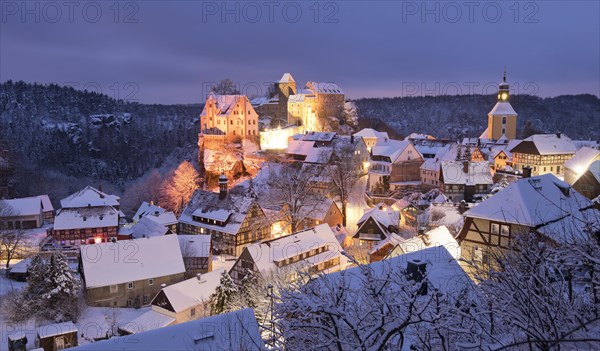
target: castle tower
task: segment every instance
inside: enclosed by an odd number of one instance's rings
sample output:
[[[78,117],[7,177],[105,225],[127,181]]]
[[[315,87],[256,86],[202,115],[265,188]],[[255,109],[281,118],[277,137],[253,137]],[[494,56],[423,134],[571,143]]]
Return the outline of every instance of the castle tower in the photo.
[[[277,84],[278,91],[279,109],[277,119],[284,121],[287,121],[288,117],[288,105],[289,95],[297,95],[297,87],[295,81],[290,73],[285,73]]]
[[[505,69],[503,80],[499,85],[497,102],[493,109],[488,114],[488,119],[487,138],[491,140],[498,140],[504,136],[509,140],[516,139],[517,114],[511,105],[509,101],[510,96],[509,85],[506,81],[506,71]]]

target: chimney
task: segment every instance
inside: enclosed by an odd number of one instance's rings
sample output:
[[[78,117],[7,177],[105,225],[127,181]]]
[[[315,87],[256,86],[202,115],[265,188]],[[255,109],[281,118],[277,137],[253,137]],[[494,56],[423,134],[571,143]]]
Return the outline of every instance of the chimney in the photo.
[[[198,281],[201,281],[202,275],[202,273],[197,273],[197,275],[196,276]]]
[[[227,195],[227,191],[228,179],[226,175],[225,175],[223,171],[219,178],[219,199],[225,199]]]
[[[559,132],[560,133],[556,133],[557,138],[561,138],[561,133]]]
[[[522,178],[530,178],[531,176],[531,170],[532,170],[530,166],[524,166],[523,169],[522,174]]]
[[[464,160],[463,163],[463,172],[465,173],[469,173],[469,161]]]
[[[412,281],[418,283],[422,283],[418,290],[416,294],[423,295],[427,295],[427,283],[424,279],[426,275],[426,263],[418,259],[414,259],[407,262],[407,268],[406,272],[408,279]]]
[[[350,138],[351,144],[354,144],[354,139],[355,141],[354,137],[355,139],[354,135],[351,135]]]

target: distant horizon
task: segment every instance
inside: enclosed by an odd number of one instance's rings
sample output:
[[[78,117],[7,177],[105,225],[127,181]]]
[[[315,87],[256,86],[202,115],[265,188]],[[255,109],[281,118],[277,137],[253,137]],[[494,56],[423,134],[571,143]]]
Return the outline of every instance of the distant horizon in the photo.
[[[451,97],[486,96],[493,96],[497,93],[491,92],[485,94],[476,92],[471,94],[441,94],[433,95],[429,94],[421,95],[407,95],[403,96],[399,95],[377,96],[364,96],[353,98],[351,98],[346,95],[346,100],[351,101],[365,99],[381,99],[408,98],[441,97],[446,96]],[[530,94],[526,92],[519,94],[512,91],[511,96],[531,96],[544,99],[549,98],[555,98],[565,96],[573,96],[590,95],[600,99],[600,95],[586,92],[576,93],[567,93],[558,95],[544,96],[537,94]],[[1,81],[0,84],[4,84],[11,80],[13,83],[22,82],[28,84],[49,85],[54,84],[66,88],[72,88],[78,91],[85,92],[85,90],[81,87],[68,84],[61,84],[54,82],[47,82],[31,81],[7,79],[8,80]],[[143,104],[146,105],[199,105],[204,104],[204,100],[196,102],[165,103],[161,102],[143,101],[130,100],[121,98],[116,100],[121,100],[126,102]],[[94,86],[90,86],[90,89],[86,92],[99,92],[94,89]],[[115,99],[115,98],[106,92],[100,92],[103,95]],[[261,96],[247,97],[251,99]],[[242,91],[240,95],[245,95]]]

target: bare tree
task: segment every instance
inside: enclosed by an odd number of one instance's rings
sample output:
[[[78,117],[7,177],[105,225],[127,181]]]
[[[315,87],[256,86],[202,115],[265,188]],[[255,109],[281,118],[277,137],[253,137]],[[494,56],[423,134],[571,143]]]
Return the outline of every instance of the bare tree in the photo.
[[[15,216],[14,209],[9,204],[4,201],[0,200],[0,256],[6,259],[5,269],[9,269],[10,261],[21,254],[24,247],[27,231],[20,228],[16,228],[16,225],[8,225],[9,219]]]
[[[161,197],[162,183],[163,182],[162,175],[157,170],[153,170],[151,173],[132,184],[125,190],[121,203],[121,209],[127,214],[133,215],[143,201],[153,201],[158,203]]]
[[[189,161],[183,161],[173,173],[171,177],[166,180],[164,184],[161,202],[161,207],[163,207],[174,212],[179,215],[194,193],[199,187],[199,173]]]
[[[361,173],[361,164],[359,156],[355,154],[355,146],[348,137],[344,139],[338,139],[333,149],[333,153],[330,163],[327,168],[327,173],[331,181],[332,188],[331,190],[337,201],[341,203],[341,208],[343,225],[346,226],[347,216],[347,205],[353,190],[360,179]]]
[[[320,167],[304,167],[299,163],[284,163],[276,174],[272,174],[268,182],[270,189],[268,196],[268,201],[271,206],[275,207],[281,211],[281,219],[287,226],[292,233],[298,231],[305,225],[306,221],[314,212],[321,198],[317,192],[317,184],[315,180],[321,173]]]
[[[223,95],[236,95],[240,94],[239,90],[234,81],[228,78],[222,80],[210,89],[211,92],[216,94]]]

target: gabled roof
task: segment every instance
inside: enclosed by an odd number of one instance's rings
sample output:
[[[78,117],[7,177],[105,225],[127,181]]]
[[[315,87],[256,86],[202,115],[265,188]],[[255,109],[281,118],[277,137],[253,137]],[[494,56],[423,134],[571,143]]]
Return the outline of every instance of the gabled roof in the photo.
[[[559,134],[539,134],[533,135],[523,140],[510,150],[510,152],[515,153],[515,152],[520,153],[538,155],[553,155],[572,154],[576,153],[577,149],[575,145],[569,137],[563,134],[557,133]]]
[[[88,228],[115,227],[119,225],[119,211],[111,206],[102,206],[100,207],[63,208],[58,211],[54,221],[54,230],[83,229]]]
[[[336,139],[337,133],[335,132],[317,132],[311,131],[304,134],[298,134],[293,137],[295,139],[299,138],[300,139],[306,141],[332,141],[335,137]]]
[[[54,336],[61,335],[69,333],[77,333],[78,329],[72,322],[66,322],[62,323],[59,323],[42,326],[36,329],[39,338],[46,338]]]
[[[211,249],[211,235],[177,235],[181,251],[184,258],[189,257],[210,257]]]
[[[4,200],[0,200],[0,216],[24,216],[41,215],[42,211],[42,200],[38,197],[31,197],[27,198],[21,198]]]
[[[177,235],[165,235],[156,237],[137,239],[117,242],[85,245],[80,248],[83,274],[87,288],[93,288],[120,284],[135,281],[184,273],[185,269]],[[116,261],[115,257],[120,257]]]
[[[401,141],[390,139],[385,139],[383,140],[378,140],[376,144],[372,148],[371,152],[373,156],[386,156],[390,158],[393,163],[402,153],[407,147],[413,147],[410,141],[406,140]],[[415,155],[416,158],[419,155]]]
[[[490,167],[488,162],[468,162],[467,172],[464,172],[464,161],[443,161],[441,167],[442,175],[444,184],[467,185],[491,185],[493,182]]]
[[[324,252],[297,262],[288,266],[297,266],[300,270],[304,265],[313,266],[331,259],[335,257],[340,257],[340,267],[345,267],[347,262],[347,258],[340,254],[343,250],[331,228],[326,224],[322,224],[315,227],[295,233],[260,243],[250,245],[245,249],[249,253],[260,272],[267,272],[278,268],[275,263],[300,254],[304,252],[308,252],[319,247],[327,246],[328,250]]]
[[[235,108],[236,104],[241,103],[249,102],[248,98],[244,95],[220,95],[212,93],[207,96],[206,104],[201,114],[202,116],[206,116],[206,108],[209,102],[214,102],[217,110],[217,115],[223,116],[227,116],[232,113],[234,108]]]
[[[110,195],[100,191],[90,186],[86,186],[85,188],[61,200],[61,208],[72,208],[104,206],[119,206],[119,197],[115,195]]]
[[[489,115],[504,115],[502,116],[509,115],[518,115],[509,102],[497,102],[495,106],[493,108],[489,113]]]
[[[228,191],[227,196],[221,200],[218,193],[202,190],[197,190],[193,195],[190,201],[179,218],[179,222],[222,232],[233,235],[237,234],[252,205],[255,201],[252,190],[246,188],[242,186],[236,186]],[[193,220],[193,216],[201,217],[210,219],[219,220],[226,218],[226,224],[222,226],[215,224],[198,222]]]
[[[210,272],[203,274],[198,277],[194,277],[175,284],[173,284],[162,289],[174,310],[177,313],[201,304],[208,301],[220,283],[221,274],[225,271],[224,267]]]
[[[85,350],[110,351],[148,351],[213,350],[235,350],[258,351],[264,349],[257,322],[252,309],[244,309],[222,314],[153,330],[121,337],[116,337],[111,339],[79,346],[72,349],[74,351]]]
[[[352,135],[365,138],[378,138],[385,139],[385,138],[389,139],[388,133],[386,132],[380,132],[375,130],[371,128],[365,128],[354,134]]]
[[[402,254],[418,251],[431,247],[442,246],[449,252],[454,259],[458,260],[461,256],[460,246],[456,240],[444,225],[423,234],[404,241],[398,244],[390,254],[389,257],[395,257]]]
[[[534,228],[554,239],[559,240],[572,233],[567,233],[566,227],[584,229],[586,222],[600,223],[600,212],[591,208],[592,202],[577,192],[568,184],[560,180],[551,174],[545,174],[540,176],[521,179],[511,184],[506,188],[464,213],[466,217],[477,218],[521,225]]]
[[[159,236],[164,236],[168,232],[168,228],[158,223],[153,221],[147,217],[143,217],[131,227],[132,237],[136,239],[143,238],[147,238]]]
[[[361,216],[357,223],[358,228],[363,223],[370,218],[374,219],[376,223],[381,226],[383,231],[387,233],[389,232],[387,228],[394,226],[399,226],[400,216],[400,212],[394,210],[390,207],[389,209],[384,209],[379,206],[375,206],[375,207],[368,210]]]
[[[152,214],[161,214],[167,212],[165,209],[152,203],[151,203],[144,201],[140,206],[133,217],[133,220],[138,220],[145,216]]]
[[[295,81],[292,76],[291,73],[284,73],[282,77],[279,81],[279,83],[284,83],[295,82]]]
[[[306,84],[307,88],[311,90],[316,93],[323,94],[344,94],[342,90],[336,83],[324,82],[313,82],[311,81]]]
[[[596,160],[600,159],[600,150],[593,149],[588,147],[581,147],[573,156],[573,157],[564,163],[564,167],[575,171],[579,173],[585,172],[592,163]]]

